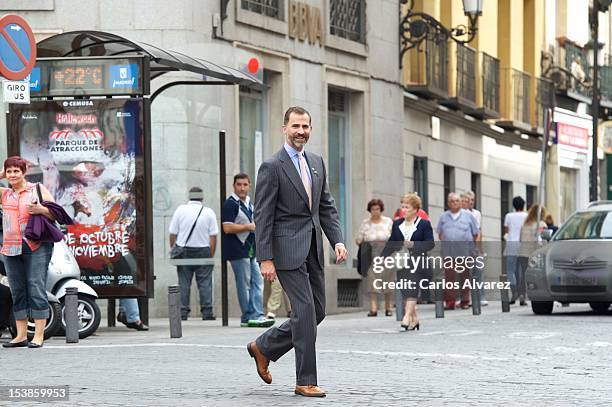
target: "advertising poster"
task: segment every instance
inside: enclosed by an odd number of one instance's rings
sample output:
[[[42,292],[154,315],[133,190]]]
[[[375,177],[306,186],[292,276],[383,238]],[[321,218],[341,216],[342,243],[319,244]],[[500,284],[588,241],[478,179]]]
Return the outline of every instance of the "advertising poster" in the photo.
[[[75,224],[67,227],[65,241],[80,266],[82,280],[91,286],[102,297],[145,296],[147,286],[144,268],[144,236],[144,208],[142,192],[144,179],[143,158],[144,133],[143,126],[143,102],[139,99],[102,99],[98,100],[66,100],[37,102],[11,109],[11,144],[8,151],[16,152],[29,162],[28,181],[43,183],[52,193],[56,201],[73,217]]]

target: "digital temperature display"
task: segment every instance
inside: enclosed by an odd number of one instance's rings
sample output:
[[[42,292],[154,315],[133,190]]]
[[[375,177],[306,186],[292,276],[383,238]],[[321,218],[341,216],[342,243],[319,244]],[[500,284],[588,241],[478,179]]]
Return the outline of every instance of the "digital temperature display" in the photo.
[[[53,89],[59,89],[76,88],[97,89],[102,90],[104,87],[104,70],[102,65],[93,66],[73,67],[68,67],[61,69],[53,70],[50,80],[50,87]]]
[[[52,97],[59,96],[63,97],[82,96],[111,96],[120,95],[139,96],[148,94],[148,60],[142,57],[131,57],[108,58],[100,57],[68,58],[39,58],[30,78],[30,89],[32,97]]]

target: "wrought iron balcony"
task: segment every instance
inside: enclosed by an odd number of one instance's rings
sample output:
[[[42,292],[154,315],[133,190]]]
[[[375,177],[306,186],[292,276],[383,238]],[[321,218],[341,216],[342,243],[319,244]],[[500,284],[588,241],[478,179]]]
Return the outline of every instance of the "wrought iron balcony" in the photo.
[[[456,72],[455,97],[440,103],[451,107],[470,111],[476,108],[476,74],[477,52],[473,49],[467,46],[461,44],[457,44],[456,59]]]
[[[512,71],[512,96],[513,100],[512,119],[526,124],[530,123],[530,84],[531,79],[528,74],[518,70],[514,69]]]
[[[482,85],[483,97],[483,106],[485,110],[490,110],[494,115],[499,115],[500,109],[500,60],[485,53],[483,53],[482,75],[483,87]]]
[[[591,71],[588,64],[588,58],[587,51],[566,38],[558,38],[558,46],[554,47],[548,52],[542,52],[541,59],[541,67],[543,76],[554,82],[556,94],[561,97],[556,100],[559,106],[572,110],[576,109],[578,103],[582,102],[591,104],[592,99],[591,82]]]
[[[531,78],[529,74],[515,69],[504,69],[502,73],[502,87],[505,91],[503,95],[502,109],[501,113],[503,118],[496,123],[501,127],[513,130],[528,131],[532,131],[531,118],[531,106],[530,97]]]
[[[479,80],[480,87],[479,91],[481,99],[479,106],[468,113],[481,119],[494,119],[500,117],[500,60],[483,52],[481,54],[482,58],[481,73]]]
[[[600,83],[599,81],[601,99],[600,103],[602,107],[612,108],[612,67],[610,64],[611,61],[608,61],[608,65],[600,66],[599,70],[600,74]]]
[[[423,42],[425,42],[425,52],[419,52],[415,49],[409,50],[410,62],[410,71],[406,90],[410,92],[426,98],[435,99],[448,99],[448,42],[435,43],[437,42],[428,39]]]
[[[570,71],[572,76],[569,81],[567,90],[568,96],[580,99],[587,103],[590,103],[592,96],[590,85],[591,82],[587,51],[579,47],[568,41],[564,42],[565,64],[565,68]]]
[[[555,107],[555,87],[553,82],[546,78],[541,77],[537,79],[537,91],[535,108],[536,110],[535,117],[536,121],[533,126],[536,131],[541,133],[544,126],[543,119],[544,113],[544,109]]]

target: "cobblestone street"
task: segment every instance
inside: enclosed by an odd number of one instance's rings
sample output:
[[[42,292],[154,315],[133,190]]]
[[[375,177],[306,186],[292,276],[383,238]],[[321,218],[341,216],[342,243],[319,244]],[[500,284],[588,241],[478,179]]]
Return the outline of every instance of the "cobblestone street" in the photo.
[[[502,314],[500,304],[493,301],[480,317],[472,316],[471,310],[447,312],[445,319],[435,319],[432,305],[421,306],[421,332],[399,332],[399,324],[391,317],[366,318],[364,313],[329,316],[321,326],[318,339],[319,383],[329,394],[326,399],[305,399],[293,395],[294,375],[294,357],[290,354],[270,366],[274,380],[272,385],[262,384],[245,349],[246,343],[262,331],[258,328],[238,328],[234,319],[227,328],[219,327],[220,321],[204,322],[194,319],[183,324],[183,339],[170,340],[166,320],[152,320],[150,332],[137,332],[122,328],[101,328],[96,336],[83,340],[77,345],[66,345],[61,337],[48,340],[43,350],[2,350],[3,385],[70,385],[70,405],[124,406],[129,405],[186,406],[361,405],[465,405],[607,405],[612,395],[607,371],[612,363],[612,340],[609,335],[610,316],[595,316],[585,306],[557,307],[551,317],[533,316],[529,307],[514,307],[511,313]]]

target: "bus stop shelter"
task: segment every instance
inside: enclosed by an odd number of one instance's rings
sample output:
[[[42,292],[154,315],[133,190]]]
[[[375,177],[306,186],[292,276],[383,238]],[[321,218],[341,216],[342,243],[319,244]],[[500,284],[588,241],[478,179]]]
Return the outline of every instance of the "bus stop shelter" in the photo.
[[[151,103],[166,89],[180,85],[217,86],[222,85],[237,85],[258,89],[264,86],[255,77],[233,68],[110,33],[97,31],[72,31],[53,36],[37,43],[37,63],[30,77],[32,104],[19,106],[10,105],[8,148],[10,154],[45,156],[45,163],[38,163],[41,179],[53,179],[54,173],[59,178],[58,185],[66,190],[64,179],[69,172],[72,178],[86,171],[96,174],[96,162],[123,154],[134,159],[132,165],[136,174],[129,183],[119,181],[117,188],[127,192],[128,198],[117,198],[114,206],[108,204],[110,193],[104,200],[104,213],[100,216],[102,226],[84,225],[74,231],[72,240],[93,245],[91,236],[104,236],[101,230],[109,230],[109,240],[121,237],[126,240],[109,252],[98,240],[95,247],[78,247],[75,253],[95,253],[95,259],[77,257],[87,283],[93,282],[101,298],[109,298],[108,323],[113,327],[115,314],[114,299],[125,297],[138,297],[143,321],[148,321],[148,299],[154,295],[153,236],[151,133]],[[121,122],[127,136],[112,154],[101,123],[108,120],[109,112],[118,117],[127,117]],[[220,199],[222,204],[226,196],[225,131],[219,131]],[[223,326],[228,324],[227,265],[222,261],[221,279]],[[44,134],[44,140],[23,140],[34,125],[26,119],[38,117],[36,133]],[[123,268],[132,271],[123,277],[121,286],[112,276],[104,278],[104,269],[116,273]],[[163,75],[174,72],[192,73],[193,79],[177,79]],[[30,152],[31,145],[50,145],[49,151]],[[83,187],[75,183],[70,196],[78,196]],[[83,207],[76,200],[72,205],[76,214]],[[151,94],[151,83],[156,80],[161,84]],[[199,265],[209,260],[182,260]],[[51,167],[53,174],[46,172]]]

